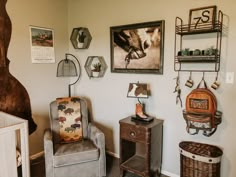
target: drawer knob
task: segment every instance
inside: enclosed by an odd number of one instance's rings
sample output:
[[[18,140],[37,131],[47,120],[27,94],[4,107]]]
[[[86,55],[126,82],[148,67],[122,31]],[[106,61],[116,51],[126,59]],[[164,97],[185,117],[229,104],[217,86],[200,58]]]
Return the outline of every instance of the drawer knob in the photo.
[[[133,137],[135,137],[135,132],[131,131],[133,132],[130,132],[130,135]]]

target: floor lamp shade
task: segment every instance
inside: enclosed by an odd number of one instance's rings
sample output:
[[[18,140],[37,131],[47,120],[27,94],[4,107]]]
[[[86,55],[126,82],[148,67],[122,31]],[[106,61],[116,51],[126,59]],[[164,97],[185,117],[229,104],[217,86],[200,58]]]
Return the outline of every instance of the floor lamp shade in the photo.
[[[65,59],[61,60],[58,64],[57,69],[57,77],[77,77],[77,80],[73,83],[68,85],[69,95],[70,98],[71,96],[71,85],[75,85],[80,78],[81,74],[81,67],[79,61],[74,55],[67,53],[65,55]],[[77,69],[76,65],[72,59],[69,59],[69,56],[76,60],[78,64],[78,68]]]

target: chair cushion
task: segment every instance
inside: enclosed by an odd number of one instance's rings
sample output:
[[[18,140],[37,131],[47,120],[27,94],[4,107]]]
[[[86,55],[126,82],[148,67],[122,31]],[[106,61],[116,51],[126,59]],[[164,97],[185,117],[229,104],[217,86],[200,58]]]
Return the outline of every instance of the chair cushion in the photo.
[[[60,142],[63,143],[67,143],[74,142],[82,140],[83,137],[82,132],[82,120],[81,111],[80,98],[78,97],[67,97],[65,98],[57,98],[58,118],[59,121],[58,121],[60,129],[59,132],[60,138]]]
[[[58,167],[63,166],[74,164],[81,163],[85,162],[98,160],[99,156],[99,150],[94,144],[91,140],[86,139],[79,142],[70,143],[62,144],[56,144],[54,149],[55,151],[55,153],[53,157],[54,165],[54,167]]]

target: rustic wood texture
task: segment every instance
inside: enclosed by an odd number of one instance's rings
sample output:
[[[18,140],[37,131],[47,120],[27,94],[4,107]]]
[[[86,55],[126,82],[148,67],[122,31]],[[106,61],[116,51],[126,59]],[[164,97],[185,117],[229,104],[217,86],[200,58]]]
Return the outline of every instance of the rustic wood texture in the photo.
[[[9,46],[11,35],[12,28],[11,21],[8,15],[6,10],[6,6],[7,0],[0,0],[0,111],[2,111],[22,118],[28,120],[29,126],[29,134],[30,134],[36,130],[37,126],[33,120],[32,117],[30,101],[27,91],[21,83],[13,76],[11,74],[9,71],[9,67],[10,61],[7,57],[8,46]]]
[[[151,122],[147,123],[136,121],[132,121],[130,116],[119,121],[120,125],[120,177],[126,177],[128,171],[139,176],[146,177],[160,177],[162,156],[162,138],[163,120],[155,119]]]

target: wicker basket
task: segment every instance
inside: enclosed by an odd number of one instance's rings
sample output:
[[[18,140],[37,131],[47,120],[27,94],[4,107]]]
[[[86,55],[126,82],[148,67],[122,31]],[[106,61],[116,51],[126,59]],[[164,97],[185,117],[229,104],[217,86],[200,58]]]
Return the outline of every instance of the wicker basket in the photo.
[[[221,157],[223,153],[221,149],[215,146],[206,144],[188,141],[184,141],[179,144],[180,150],[180,163],[181,167],[180,172],[180,177],[220,177],[220,175]]]

